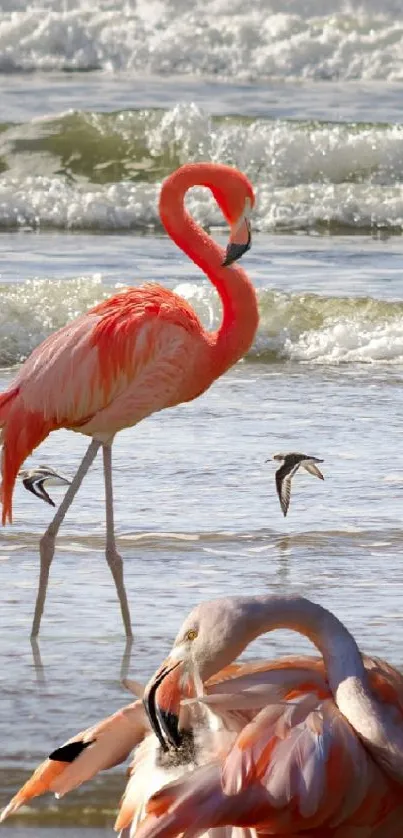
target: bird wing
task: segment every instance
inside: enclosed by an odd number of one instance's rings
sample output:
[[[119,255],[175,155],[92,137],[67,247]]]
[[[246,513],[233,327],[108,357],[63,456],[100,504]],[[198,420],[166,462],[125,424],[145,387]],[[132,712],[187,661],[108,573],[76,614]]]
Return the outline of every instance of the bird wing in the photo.
[[[58,486],[69,485],[71,484],[71,480],[64,476],[59,474],[55,470],[50,467],[46,466],[40,466],[39,468],[34,470],[42,474],[47,485],[50,486]]]
[[[226,716],[227,723],[231,724],[231,711],[237,711],[237,719],[240,710],[247,722],[269,703],[276,703],[284,699],[292,690],[300,690],[301,683],[318,697],[328,697],[329,689],[324,675],[323,662],[320,658],[299,656],[284,658],[278,661],[252,664],[240,664],[237,672],[227,673],[227,668],[206,683],[204,695],[193,701],[206,705],[217,715],[222,717]]]
[[[245,723],[252,720],[260,710],[269,703],[274,703],[297,695],[303,689],[323,699],[330,696],[323,659],[316,656],[290,656],[274,661],[232,665],[216,675],[206,683],[204,696],[197,701],[207,705],[212,712],[231,726],[231,712],[237,720],[241,715]],[[399,671],[383,660],[364,656],[364,663],[371,689],[389,720],[390,728],[390,749],[384,745],[380,747],[364,742],[366,749],[384,773],[393,778],[397,775],[393,759],[394,747],[399,751],[403,721],[403,676]]]
[[[54,502],[49,495],[44,486],[45,480],[44,478],[41,479],[37,479],[35,483],[35,487],[38,491],[34,493],[39,497],[42,498],[45,502],[54,507],[56,506]]]
[[[75,788],[102,770],[110,768],[126,759],[132,750],[144,737],[149,730],[142,703],[137,701],[75,736],[53,752],[37,769],[0,815],[0,822],[35,797],[51,791],[61,796]]]
[[[382,708],[382,712],[388,725],[388,740],[377,743],[364,740],[365,747],[370,752],[372,757],[386,775],[392,778],[398,777],[398,782],[402,783],[401,765],[402,741],[403,719],[403,674],[383,660],[364,656],[364,663],[368,676],[370,686]],[[398,760],[396,765],[396,756]]]
[[[275,478],[277,491],[279,498],[281,508],[285,517],[289,507],[291,495],[291,483],[292,479],[299,467],[300,463],[299,462],[290,469],[289,464],[285,464],[276,471]]]
[[[51,485],[69,485],[71,481],[57,474],[52,468],[44,466],[40,466],[30,470],[23,470],[18,472],[18,476],[20,476],[23,484],[26,489],[49,504],[54,507],[55,503],[50,497],[45,487],[45,483]]]
[[[162,789],[152,797],[147,806],[148,815],[136,832],[136,838],[173,838],[178,835],[190,838],[213,828],[229,825],[253,829],[259,834],[319,834],[336,836],[334,830],[338,825],[355,826],[360,834],[371,825],[382,826],[384,819],[396,827],[403,814],[403,805],[399,790],[391,786],[369,757],[352,729],[337,709],[332,699],[319,700],[315,695],[300,692],[293,700],[266,707],[239,735],[224,757],[218,754],[205,765]]]
[[[193,310],[182,298],[161,286],[149,284],[128,290],[107,300],[51,335],[36,348],[23,365],[13,384],[13,388],[18,390],[26,410],[37,412],[56,424],[77,427],[98,411],[102,410],[156,359],[161,363],[172,361],[172,356],[189,335],[194,336],[203,330]],[[175,381],[178,387],[178,370]]]
[[[268,672],[279,670],[286,670],[294,668],[302,668],[319,674],[325,679],[325,673],[323,659],[317,655],[296,655],[294,656],[284,656],[280,659],[265,661],[260,661],[236,662],[228,665],[213,676],[206,683],[206,688],[210,690],[210,686],[224,684],[229,681],[231,684],[235,683],[234,679],[239,679],[250,676],[259,678],[260,672],[263,676]]]
[[[1,499],[3,506],[3,523],[12,516],[12,494],[16,476],[21,465],[32,451],[52,431],[63,426],[94,435],[110,437],[119,430],[134,424],[151,413],[195,396],[211,383],[210,369],[201,369],[195,374],[201,346],[205,345],[203,328],[191,307],[178,295],[157,285],[145,285],[114,296],[48,337],[30,356],[20,369],[10,390],[0,396],[0,442],[3,446]]]
[[[323,480],[324,480],[324,476],[323,475],[319,469],[315,464],[314,462],[308,460],[304,462],[301,462],[302,467],[308,472],[313,475]]]
[[[378,699],[390,707],[395,708],[403,724],[403,677],[402,673],[381,659],[364,656],[364,664],[368,674],[372,690],[377,694]]]
[[[23,485],[26,490],[29,491],[36,496],[40,496],[37,491],[37,477],[31,477],[33,476],[28,473],[31,476],[24,477],[22,480]]]
[[[267,815],[259,816],[259,826],[287,825],[290,832],[333,824],[335,819],[340,823],[348,823],[351,818],[357,826],[367,826],[376,811],[374,822],[379,818],[390,791],[388,782],[370,759],[353,730],[338,710],[332,698],[321,700],[311,693],[301,692],[283,705],[268,706],[242,731],[226,759],[222,769],[223,793],[241,795],[256,784],[264,788],[267,794]],[[368,820],[359,820],[361,811],[367,809]]]

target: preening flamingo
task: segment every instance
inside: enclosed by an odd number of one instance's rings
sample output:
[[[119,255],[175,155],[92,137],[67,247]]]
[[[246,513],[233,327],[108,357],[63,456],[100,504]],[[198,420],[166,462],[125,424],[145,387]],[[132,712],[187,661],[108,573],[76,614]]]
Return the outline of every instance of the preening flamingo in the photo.
[[[2,812],[3,820],[32,798],[49,790],[62,796],[103,769],[119,763],[136,747],[131,773],[115,827],[123,838],[147,838],[208,835],[215,838],[252,838],[264,834],[311,838],[401,838],[403,818],[403,675],[383,661],[361,656],[356,642],[341,622],[326,609],[301,597],[262,597],[223,598],[198,605],[184,622],[168,657],[145,688],[143,699],[70,740],[51,754]],[[232,662],[255,637],[277,628],[289,628],[308,636],[321,652],[322,657],[295,656],[272,662],[237,664]]]
[[[101,445],[103,450],[106,503],[106,558],[115,582],[127,637],[132,637],[130,614],[124,585],[122,560],[116,549],[114,529],[111,446],[116,433],[139,422],[152,413],[196,398],[247,352],[252,343],[258,324],[257,300],[253,287],[244,271],[233,263],[249,248],[251,239],[249,215],[254,203],[253,189],[246,176],[231,167],[210,163],[196,163],[183,166],[166,179],[161,190],[159,209],[163,226],[176,244],[204,271],[218,291],[223,307],[222,324],[216,332],[207,332],[188,303],[178,295],[154,283],[130,289],[99,304],[46,339],[25,362],[11,385],[0,397],[0,442],[2,446],[0,498],[2,502],[2,524],[12,520],[12,493],[19,468],[29,454],[54,430],[66,428],[92,437],[92,441],[62,502],[40,542],[40,579],[31,636],[38,634],[45,601],[50,567],[54,553],[56,536],[66,513]],[[231,229],[230,241],[225,253],[194,221],[183,207],[187,190],[196,185],[209,187]]]

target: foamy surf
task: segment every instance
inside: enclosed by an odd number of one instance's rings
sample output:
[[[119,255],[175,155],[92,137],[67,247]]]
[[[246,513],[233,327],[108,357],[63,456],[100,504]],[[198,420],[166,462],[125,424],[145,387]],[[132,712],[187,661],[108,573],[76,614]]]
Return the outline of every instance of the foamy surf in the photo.
[[[331,297],[308,294],[287,293],[266,289],[258,289],[260,320],[258,332],[247,359],[268,363],[286,361],[321,364],[376,363],[403,364],[403,303],[383,301],[371,298]],[[16,285],[0,285],[2,304],[0,315],[0,367],[8,367],[21,363],[46,336],[112,293],[121,292],[125,286],[104,284],[100,274],[69,280],[35,280]],[[207,328],[214,329],[220,323],[221,309],[216,292],[205,283],[181,282],[174,290],[190,302]]]
[[[0,68],[3,72],[68,70],[81,71],[102,70],[106,72],[133,71],[167,75],[171,74],[259,80],[263,78],[362,79],[400,80],[403,75],[403,40],[402,7],[396,0],[385,0],[381,8],[375,0],[362,0],[358,7],[342,0],[333,3],[314,0],[302,4],[298,0],[278,1],[255,0],[252,8],[242,0],[230,2],[196,0],[190,4],[177,0],[154,0],[132,4],[119,0],[112,4],[105,0],[94,3],[84,0],[34,2],[28,6],[20,0],[8,0],[0,32]]]
[[[86,185],[72,185],[59,178],[40,177],[19,179],[3,177],[0,186],[0,229],[49,229],[67,231],[86,231],[103,232],[161,230],[158,206],[161,184],[136,184],[120,183],[100,186]],[[254,232],[316,230],[334,233],[359,231],[366,232],[382,231],[401,234],[403,227],[403,191],[401,186],[350,184],[304,184],[288,188],[276,188],[266,185],[256,186],[256,203],[252,219]],[[187,206],[197,222],[204,227],[226,228],[225,222],[210,194],[205,190],[195,189],[187,200]]]
[[[162,178],[187,161],[209,160],[235,165],[249,176],[255,187],[257,196],[252,225],[256,231],[312,229],[343,230],[386,230],[397,232],[403,230],[403,131],[400,125],[367,124],[251,119],[240,116],[212,117],[196,104],[183,104],[167,110],[120,111],[112,114],[73,112],[20,125],[3,124],[0,136],[0,165],[3,171],[0,187],[0,229],[15,228],[105,231],[159,229],[158,199]],[[188,207],[198,222],[205,226],[223,226],[223,219],[209,192],[198,188],[188,195]]]

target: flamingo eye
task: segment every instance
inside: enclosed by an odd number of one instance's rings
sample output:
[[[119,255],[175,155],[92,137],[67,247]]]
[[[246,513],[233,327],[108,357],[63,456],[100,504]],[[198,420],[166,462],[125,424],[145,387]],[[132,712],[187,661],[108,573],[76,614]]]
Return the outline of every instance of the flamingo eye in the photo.
[[[185,638],[185,640],[192,641],[198,636],[198,633],[196,629],[191,629],[186,633]]]

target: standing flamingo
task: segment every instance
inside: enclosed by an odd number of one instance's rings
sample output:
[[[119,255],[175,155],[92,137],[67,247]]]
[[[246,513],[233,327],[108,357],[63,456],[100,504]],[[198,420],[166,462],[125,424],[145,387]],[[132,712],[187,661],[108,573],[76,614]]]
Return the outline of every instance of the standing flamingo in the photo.
[[[361,656],[354,639],[334,614],[302,597],[262,597],[225,598],[201,604],[186,618],[169,655],[143,691],[143,704],[138,701],[79,735],[51,753],[2,812],[1,821],[35,797],[50,790],[60,797],[101,771],[123,761],[134,746],[136,752],[115,828],[121,831],[121,838],[148,838],[209,835],[213,838],[254,838],[262,834],[308,838],[401,838],[403,818],[403,676],[385,662]],[[250,664],[231,663],[254,638],[277,628],[287,628],[305,634],[320,650],[322,657],[296,656],[275,661]]]
[[[186,164],[165,180],[161,191],[159,209],[163,225],[173,240],[207,275],[217,290],[223,305],[223,321],[216,332],[207,332],[190,306],[180,296],[156,284],[147,284],[114,296],[96,306],[46,339],[24,363],[11,386],[0,397],[0,442],[3,446],[1,465],[2,481],[0,496],[3,508],[2,523],[12,520],[12,493],[19,468],[29,454],[54,430],[65,428],[91,436],[92,440],[65,497],[40,542],[40,577],[31,637],[37,636],[45,602],[50,567],[53,557],[58,530],[98,450],[102,444],[106,500],[106,558],[117,589],[127,638],[132,636],[130,614],[124,585],[122,560],[117,551],[114,530],[111,447],[116,433],[139,422],[152,413],[196,398],[246,353],[252,343],[258,324],[257,299],[252,285],[242,268],[233,264],[251,245],[249,215],[254,203],[253,189],[246,176],[233,168],[212,163]],[[196,184],[210,189],[231,229],[230,241],[223,260],[223,251],[194,221],[184,209],[185,192]]]

